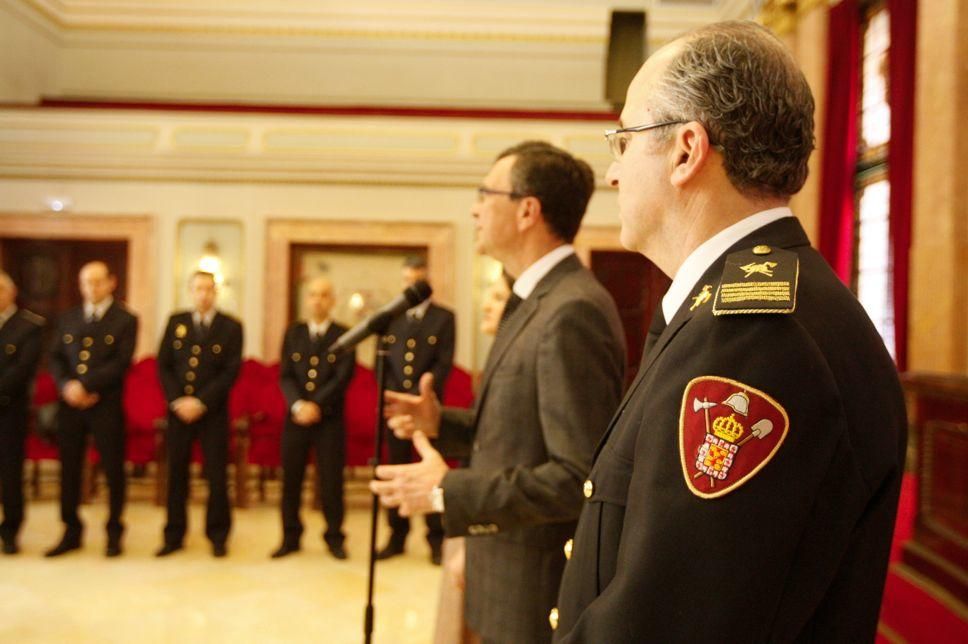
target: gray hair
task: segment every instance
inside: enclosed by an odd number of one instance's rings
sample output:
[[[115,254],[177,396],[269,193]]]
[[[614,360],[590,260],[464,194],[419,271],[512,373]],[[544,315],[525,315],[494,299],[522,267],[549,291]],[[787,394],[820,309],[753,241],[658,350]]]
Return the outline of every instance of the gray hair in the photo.
[[[673,120],[698,121],[705,127],[712,143],[722,152],[726,174],[736,189],[751,197],[789,197],[801,190],[808,173],[807,161],[814,146],[814,101],[808,83],[793,57],[780,40],[765,28],[752,22],[730,21],[702,27],[684,36],[682,49],[670,62],[653,95],[653,106],[657,121]]]

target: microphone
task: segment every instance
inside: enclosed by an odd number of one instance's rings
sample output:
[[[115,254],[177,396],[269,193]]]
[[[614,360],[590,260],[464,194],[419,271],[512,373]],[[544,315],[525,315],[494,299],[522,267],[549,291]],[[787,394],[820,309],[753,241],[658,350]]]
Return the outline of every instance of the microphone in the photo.
[[[401,294],[339,337],[326,351],[330,353],[339,353],[352,348],[369,336],[374,333],[381,333],[386,330],[392,320],[399,315],[429,298],[432,293],[432,289],[426,281],[419,281],[406,289]]]

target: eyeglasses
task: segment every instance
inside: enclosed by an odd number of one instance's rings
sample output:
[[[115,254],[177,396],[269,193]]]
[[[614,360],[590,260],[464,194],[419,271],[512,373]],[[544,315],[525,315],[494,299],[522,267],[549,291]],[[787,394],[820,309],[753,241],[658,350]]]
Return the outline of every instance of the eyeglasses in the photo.
[[[502,195],[514,200],[520,199],[529,196],[529,195],[512,191],[505,191],[493,189],[482,186],[477,188],[477,197],[478,201],[482,201],[487,195]]]
[[[677,120],[673,121],[666,121],[652,124],[642,125],[619,129],[605,131],[604,135],[608,143],[610,151],[616,161],[620,161],[627,147],[632,134],[667,126],[685,123],[686,121]]]

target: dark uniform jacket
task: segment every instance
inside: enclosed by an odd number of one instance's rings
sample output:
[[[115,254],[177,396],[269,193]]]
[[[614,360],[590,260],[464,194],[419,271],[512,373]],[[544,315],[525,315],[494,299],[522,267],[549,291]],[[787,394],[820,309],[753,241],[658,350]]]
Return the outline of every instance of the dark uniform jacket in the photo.
[[[442,399],[446,380],[452,367],[455,341],[455,315],[447,308],[431,303],[420,321],[411,321],[407,315],[398,316],[391,324],[387,332],[389,347],[387,378],[387,389],[417,394],[419,381],[422,374],[429,371],[434,374],[435,390],[438,398]]]
[[[582,504],[581,485],[590,467],[594,448],[621,397],[625,360],[624,334],[613,299],[574,255],[557,264],[505,322],[489,354],[474,410],[445,409],[438,445],[447,456],[470,458],[469,468],[452,470],[443,479],[445,507],[443,522],[447,536],[471,535],[466,544],[466,615],[470,627],[490,642],[548,642],[552,634],[546,616],[554,603],[564,563],[563,544],[572,535]]]
[[[90,323],[85,319],[83,306],[76,307],[63,314],[53,341],[53,346],[50,356],[50,370],[60,392],[69,380],[78,379],[89,393],[97,393],[100,397],[99,406],[107,403],[120,404],[126,373],[130,366],[135,349],[138,321],[122,304],[115,300],[98,321]]]
[[[42,317],[19,307],[11,318],[0,328],[0,416],[15,409],[23,414],[29,406],[29,393],[41,354],[42,331],[45,321]]]
[[[325,352],[327,348],[348,329],[335,322],[331,323],[323,337],[315,342],[310,339],[308,323],[303,322],[293,324],[287,331],[283,343],[280,377],[281,387],[287,403],[287,418],[295,402],[300,400],[313,401],[320,407],[324,420],[342,415],[345,391],[353,375],[355,366],[355,353],[351,350],[339,356]]]
[[[204,338],[199,336],[194,326],[191,310],[172,315],[167,326],[157,359],[160,378],[166,399],[170,403],[183,396],[196,396],[206,407],[206,417],[227,410],[228,396],[240,369],[243,337],[242,326],[236,319],[220,312],[216,313]]]
[[[721,256],[705,274],[644,359],[642,367],[600,446],[584,492],[586,497],[558,602],[556,642],[870,642],[874,639],[904,461],[906,426],[904,404],[895,368],[879,336],[861,306],[814,250],[796,219],[785,217],[752,233]],[[794,311],[787,313],[773,311],[715,315],[735,293],[751,288],[743,274],[733,278],[737,267],[751,275],[764,297],[787,289],[775,281],[783,271],[793,284]],[[705,475],[699,467],[719,467],[716,477]],[[716,447],[724,448],[722,460],[708,459]],[[768,419],[769,434],[753,431]],[[703,423],[713,433],[700,442]]]

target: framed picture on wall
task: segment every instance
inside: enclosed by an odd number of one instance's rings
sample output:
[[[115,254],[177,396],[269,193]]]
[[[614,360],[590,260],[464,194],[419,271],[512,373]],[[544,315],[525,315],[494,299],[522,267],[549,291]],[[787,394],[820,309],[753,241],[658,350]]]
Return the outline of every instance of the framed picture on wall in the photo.
[[[241,314],[245,270],[243,250],[243,225],[238,220],[197,218],[181,220],[178,225],[176,246],[177,250],[174,281],[176,305],[178,309],[192,308],[187,286],[190,276],[196,271],[201,270],[214,273],[218,289],[217,309],[236,316]]]

